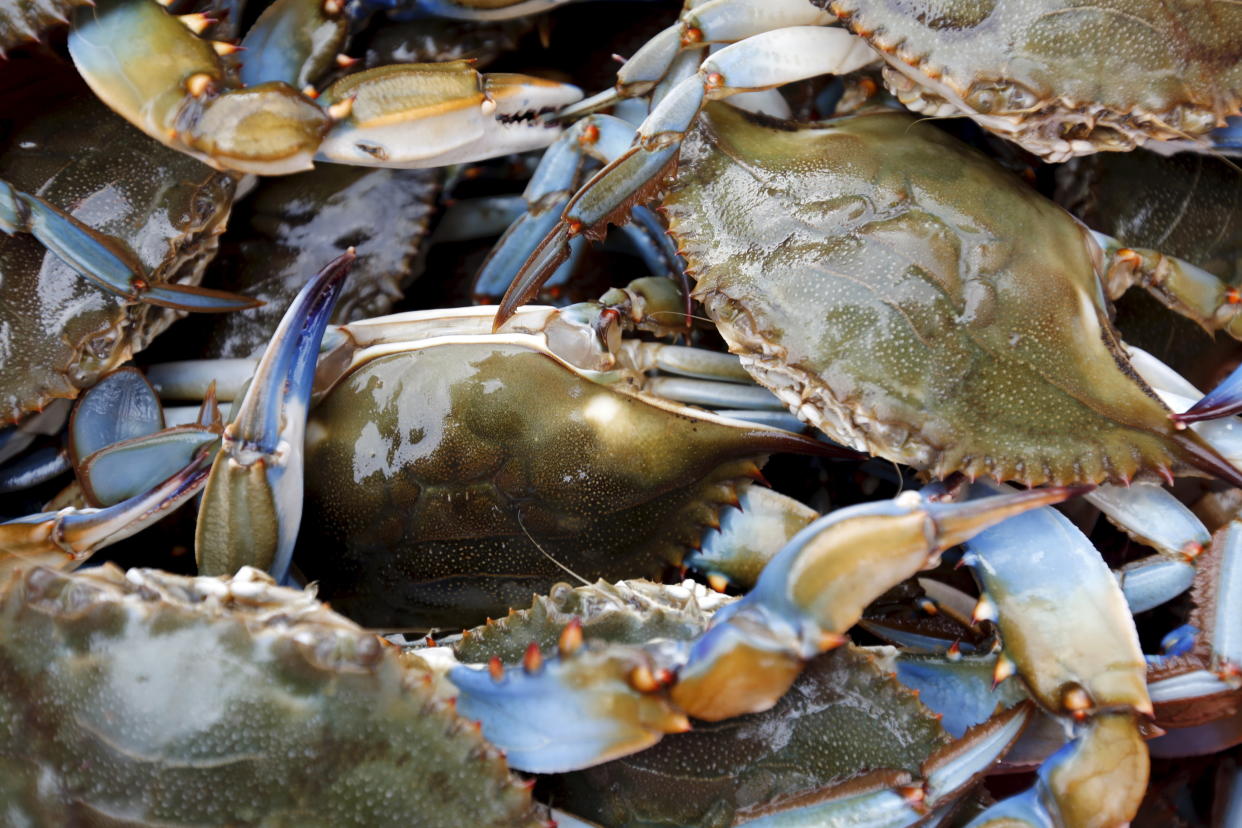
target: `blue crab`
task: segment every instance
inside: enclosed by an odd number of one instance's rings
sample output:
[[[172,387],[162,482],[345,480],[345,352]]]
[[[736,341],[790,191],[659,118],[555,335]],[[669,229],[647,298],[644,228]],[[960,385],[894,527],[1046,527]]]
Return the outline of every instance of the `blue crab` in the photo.
[[[757,91],[814,75],[851,72],[865,63],[883,62],[885,84],[900,102],[916,112],[935,117],[967,117],[1051,162],[1104,150],[1130,150],[1141,144],[1210,147],[1209,132],[1219,127],[1219,144],[1227,149],[1235,143],[1228,119],[1242,114],[1242,59],[1237,48],[1242,20],[1231,2],[1169,4],[1151,0],[1129,3],[1123,14],[1108,3],[1073,3],[1054,0],[1026,3],[917,2],[841,0],[688,0],[678,22],[654,38],[619,71],[617,87],[570,109],[574,113],[656,89],[658,98],[693,68],[705,47],[733,43],[738,62],[754,72],[730,84]],[[836,23],[842,28],[813,29]]]
[[[48,81],[38,116],[16,124],[11,141],[0,160],[0,199],[0,229],[11,236],[0,237],[0,268],[3,272],[0,347],[3,390],[0,394],[0,423],[14,423],[57,398],[72,398],[102,375],[126,361],[176,317],[167,310],[227,310],[253,306],[255,300],[196,287],[215,249],[233,201],[234,181],[142,136],[74,85],[57,97],[55,69],[45,62],[33,64]]]
[[[1036,483],[1128,482],[1138,476],[1166,476],[1198,470],[1238,483],[1242,474],[1196,432],[1180,428],[1129,359],[1109,321],[1102,280],[1107,273],[1113,293],[1126,283],[1148,283],[1170,304],[1210,326],[1229,330],[1239,317],[1223,283],[1195,266],[1111,242],[1114,263],[1108,267],[1099,243],[1074,219],[956,140],[896,112],[870,112],[812,127],[768,122],[718,104],[697,116],[706,77],[726,68],[727,48],[708,60],[702,74],[682,82],[690,104],[671,93],[641,128],[630,152],[607,167],[570,200],[561,221],[536,249],[501,305],[498,322],[561,260],[569,237],[597,231],[626,204],[661,186],[660,170],[677,163],[679,170],[662,205],[696,284],[696,295],[748,370],[796,414],[838,441],[943,477],[955,472]],[[721,81],[721,90],[758,84]]]

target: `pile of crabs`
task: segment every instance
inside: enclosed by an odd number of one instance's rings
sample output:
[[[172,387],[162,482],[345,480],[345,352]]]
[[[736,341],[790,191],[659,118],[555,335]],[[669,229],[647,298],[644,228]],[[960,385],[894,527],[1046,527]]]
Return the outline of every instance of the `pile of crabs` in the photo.
[[[1242,81],[1242,4],[1224,0],[737,0],[617,2],[511,0],[0,0],[0,582],[0,822],[6,825],[1192,826],[1242,823],[1242,369]]]

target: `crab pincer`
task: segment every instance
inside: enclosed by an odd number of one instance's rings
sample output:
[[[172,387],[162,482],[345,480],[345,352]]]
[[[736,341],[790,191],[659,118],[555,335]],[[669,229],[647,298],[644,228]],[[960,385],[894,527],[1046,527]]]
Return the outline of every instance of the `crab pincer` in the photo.
[[[457,705],[465,716],[481,719],[485,737],[504,749],[514,767],[541,772],[584,767],[647,747],[666,733],[687,729],[687,716],[712,721],[768,709],[782,697],[811,657],[841,644],[867,604],[895,584],[938,561],[940,553],[992,525],[1024,511],[1067,499],[1082,491],[1081,487],[1057,487],[1003,495],[966,503],[923,502],[917,495],[842,509],[811,524],[791,540],[765,568],[753,592],[716,613],[708,630],[694,641],[659,640],[644,647],[617,645],[606,648],[561,646],[561,658],[543,660],[536,647],[522,668],[505,671],[497,661],[488,670],[456,666],[448,676],[461,692]]]
[[[282,578],[287,569],[302,515],[302,442],[320,345],[332,311],[355,255],[352,247],[320,271],[297,296],[277,328],[233,421],[226,426],[221,450],[214,463],[200,510],[196,534],[196,550],[200,571],[205,574],[230,574],[246,564],[267,569]]]

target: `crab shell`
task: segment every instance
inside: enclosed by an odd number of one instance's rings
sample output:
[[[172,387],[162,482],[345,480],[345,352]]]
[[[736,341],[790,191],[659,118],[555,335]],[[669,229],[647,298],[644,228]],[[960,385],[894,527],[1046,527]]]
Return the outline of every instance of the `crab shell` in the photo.
[[[625,391],[601,382],[520,337],[435,338],[362,364],[339,382],[312,412],[307,426],[305,511],[295,561],[307,577],[320,581],[323,597],[347,615],[369,626],[467,626],[526,602],[572,572],[584,578],[654,576],[680,560],[725,505],[736,503],[738,487],[759,476],[758,466],[775,450],[809,451],[816,443],[782,431],[727,420]]]
[[[19,824],[342,825],[543,826],[527,785],[511,776],[501,754],[434,692],[426,669],[301,591],[277,587],[266,574],[247,568],[232,578],[189,578],[141,568],[124,573],[111,564],[73,574],[38,568],[15,572],[0,589],[0,788],[7,818]]]
[[[965,111],[980,123],[1052,162],[1101,150],[1130,150],[1148,140],[1184,140],[1202,136],[1242,108],[1242,8],[1228,0],[1193,2],[1130,0],[1122,4],[1104,2],[961,0],[811,0],[839,16],[853,32],[868,39],[887,59],[886,82],[906,107],[930,115],[958,115]]]
[[[697,281],[696,294],[748,371],[800,416],[838,441],[942,477],[957,471],[1028,483],[1125,482],[1140,474],[1184,473],[1198,467],[1229,475],[1227,464],[1193,434],[1175,430],[1167,410],[1131,368],[1109,321],[1100,283],[1101,254],[1081,224],[995,164],[939,130],[896,112],[876,112],[805,128],[762,121],[719,104],[709,107],[682,151],[677,181],[664,203],[670,226]]]
[[[198,283],[228,219],[235,181],[147,138],[84,92],[72,95],[15,132],[0,162],[0,177],[64,209],[84,223],[119,240],[137,255],[152,282]],[[140,350],[179,315],[175,312],[122,298],[93,285],[32,237],[19,234],[0,239],[0,424],[14,422],[56,398],[72,398]]]

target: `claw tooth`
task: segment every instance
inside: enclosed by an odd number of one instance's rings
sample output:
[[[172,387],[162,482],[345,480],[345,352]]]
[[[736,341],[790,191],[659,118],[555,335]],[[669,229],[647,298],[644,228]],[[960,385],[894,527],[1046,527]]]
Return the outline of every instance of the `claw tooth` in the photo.
[[[926,794],[924,788],[920,785],[909,785],[898,787],[897,792],[906,802],[911,807],[917,810],[921,810],[924,805]]]
[[[341,68],[348,68],[356,64],[360,61],[360,58],[352,57],[342,54],[337,54],[335,58],[336,65]]]
[[[716,592],[724,593],[727,589],[729,581],[725,576],[717,574],[712,574],[707,576],[708,585]]]
[[[848,641],[847,636],[832,632],[821,632],[819,639],[820,652],[825,652],[840,646]]]
[[[562,658],[571,655],[583,645],[582,623],[578,617],[574,617],[563,630],[558,639],[558,648]]]
[[[667,724],[668,730],[673,733],[690,731],[692,727],[690,720],[685,714],[679,713],[670,714]]]
[[[493,680],[498,682],[504,677],[504,667],[498,656],[492,656],[488,662],[488,670],[490,675]]]
[[[347,118],[352,112],[355,99],[351,96],[335,103],[328,107],[327,112],[332,119],[338,121]]]
[[[314,100],[318,98],[320,94],[313,85],[309,84],[300,89],[301,94],[310,99]]]
[[[542,668],[543,662],[542,654],[537,643],[532,641],[528,646],[523,656],[523,668],[529,674],[537,673]]]
[[[211,46],[218,56],[225,57],[243,50],[242,46],[226,41],[211,41]]]
[[[974,609],[972,616],[972,623],[977,624],[982,621],[995,621],[998,616],[998,611],[994,602],[986,595],[981,596]]]
[[[200,35],[209,26],[217,21],[205,13],[190,13],[192,14],[178,15],[174,16],[195,35]]]
[[[208,92],[212,88],[214,79],[208,73],[195,73],[187,78],[185,83],[186,89],[190,95],[196,98],[201,97]]]
[[[1087,717],[1088,712],[1093,705],[1091,697],[1082,686],[1074,685],[1065,690],[1062,696],[1062,705],[1076,720],[1081,721]]]
[[[628,676],[628,682],[632,688],[641,693],[651,693],[658,689],[659,685],[656,681],[654,676],[649,668],[644,665],[638,665],[631,669]]]
[[[993,673],[993,689],[1016,672],[1016,664],[1002,652],[998,657]]]
[[[962,658],[962,654],[960,644],[960,640],[955,640],[946,652],[946,658],[950,661],[958,661]]]

